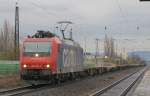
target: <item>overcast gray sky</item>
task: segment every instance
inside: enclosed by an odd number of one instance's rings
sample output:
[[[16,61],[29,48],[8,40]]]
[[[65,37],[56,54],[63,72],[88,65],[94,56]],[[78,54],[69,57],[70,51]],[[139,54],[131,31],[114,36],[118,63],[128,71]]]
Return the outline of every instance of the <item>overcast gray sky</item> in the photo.
[[[74,23],[73,28],[73,32],[75,40],[77,40],[82,46],[84,43],[84,39],[87,38],[87,45],[88,51],[90,51],[94,50],[94,40],[95,38],[104,39],[104,34],[107,33],[112,35],[117,41],[118,49],[121,50],[121,48],[125,47],[127,51],[134,50],[149,50],[150,48],[150,43],[149,45],[150,37],[150,11],[149,13],[150,6],[150,2],[139,2],[139,0],[19,0],[20,12],[20,27],[21,37],[24,37],[25,35],[34,33],[35,31],[40,29],[53,31],[57,21],[66,20],[72,21]],[[0,0],[0,26],[2,26],[4,21],[4,20],[8,20],[10,23],[14,25],[14,20],[15,2],[18,0]],[[103,49],[102,44],[102,39],[100,43],[101,45],[101,49]],[[107,30],[106,31],[104,30],[105,26],[107,26]],[[139,30],[137,30],[137,26],[139,26]]]

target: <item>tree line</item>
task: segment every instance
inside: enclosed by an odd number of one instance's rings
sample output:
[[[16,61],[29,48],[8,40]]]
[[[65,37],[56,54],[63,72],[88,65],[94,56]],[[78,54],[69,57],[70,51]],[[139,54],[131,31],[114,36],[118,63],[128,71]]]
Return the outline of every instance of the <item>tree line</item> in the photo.
[[[14,41],[15,36],[14,27],[6,20],[5,20],[2,27],[0,29],[0,60],[15,60],[16,59],[15,50],[14,52],[15,48],[14,43],[15,39]]]

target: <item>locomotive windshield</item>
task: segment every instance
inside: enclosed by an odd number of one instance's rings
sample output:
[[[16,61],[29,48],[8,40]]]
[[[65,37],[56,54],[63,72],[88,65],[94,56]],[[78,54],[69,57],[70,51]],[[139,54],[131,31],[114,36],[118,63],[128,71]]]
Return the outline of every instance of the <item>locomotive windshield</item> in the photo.
[[[25,42],[24,47],[24,55],[31,55],[35,54],[44,55],[50,55],[50,53],[51,47],[50,42]]]

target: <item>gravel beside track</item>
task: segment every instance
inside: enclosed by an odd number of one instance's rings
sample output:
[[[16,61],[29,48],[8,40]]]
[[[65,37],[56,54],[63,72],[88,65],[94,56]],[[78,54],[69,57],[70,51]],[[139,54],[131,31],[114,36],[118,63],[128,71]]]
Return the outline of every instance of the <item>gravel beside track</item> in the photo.
[[[73,81],[73,82],[68,84],[64,84],[64,85],[52,88],[45,88],[41,90],[35,91],[34,92],[23,95],[24,96],[87,96],[94,92],[103,88],[111,84],[125,76],[126,76],[132,73],[133,72],[134,72],[141,69],[142,68],[132,68],[124,70],[123,70],[112,72],[106,73],[102,75],[92,76],[94,77],[89,77],[85,79]]]
[[[0,91],[6,90],[9,89],[18,87],[22,87],[22,86],[26,85],[24,81],[20,80],[19,74],[2,74],[4,75],[0,74]]]

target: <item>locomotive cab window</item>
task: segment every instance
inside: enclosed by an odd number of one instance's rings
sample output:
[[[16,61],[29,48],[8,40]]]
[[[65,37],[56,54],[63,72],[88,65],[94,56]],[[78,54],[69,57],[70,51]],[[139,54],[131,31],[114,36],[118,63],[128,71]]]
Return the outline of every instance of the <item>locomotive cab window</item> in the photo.
[[[24,47],[24,55],[29,55],[30,56],[34,55],[39,56],[49,56],[51,51],[51,47],[50,42],[25,42]]]

